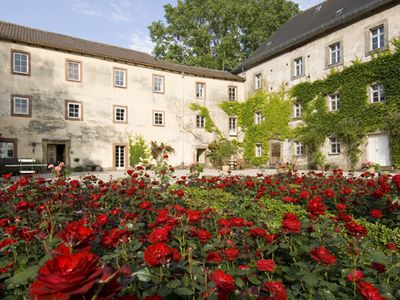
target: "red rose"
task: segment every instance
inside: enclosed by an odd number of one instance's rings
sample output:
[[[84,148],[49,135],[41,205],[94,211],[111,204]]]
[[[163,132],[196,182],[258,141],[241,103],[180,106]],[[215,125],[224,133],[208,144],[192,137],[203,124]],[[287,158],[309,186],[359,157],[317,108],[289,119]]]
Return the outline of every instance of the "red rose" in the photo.
[[[119,243],[126,243],[127,241],[127,236],[129,232],[128,230],[124,229],[113,228],[108,232],[101,238],[101,245],[105,248],[107,249],[116,248]]]
[[[230,225],[234,227],[243,227],[245,224],[245,220],[242,218],[238,217],[234,217],[230,219]]]
[[[299,198],[303,199],[304,200],[305,200],[311,197],[311,193],[307,192],[309,191],[304,190],[299,193]]]
[[[97,216],[96,221],[99,225],[104,225],[108,223],[108,218],[107,214],[101,214]]]
[[[256,265],[257,267],[260,271],[264,271],[273,272],[275,268],[275,264],[273,260],[271,259],[261,259],[257,261]]]
[[[231,292],[235,290],[236,288],[234,284],[234,280],[232,276],[228,274],[221,270],[217,270],[213,272],[209,275],[210,279],[219,290],[225,292]]]
[[[168,159],[168,154],[164,154],[163,157],[164,159]]]
[[[340,203],[336,205],[336,207],[339,211],[343,211],[347,209],[345,208],[347,208],[345,204]]]
[[[230,248],[223,250],[223,252],[227,259],[231,261],[235,260],[239,255],[240,253],[238,249],[234,248]]]
[[[75,221],[70,223],[69,223],[59,235],[59,236],[66,244],[70,245],[83,247],[87,246],[88,243],[96,238],[96,237],[93,231],[89,228],[82,225],[82,221]]]
[[[296,215],[292,213],[285,213],[284,218],[283,216],[282,228],[284,231],[294,233],[299,233],[301,229],[302,225],[300,221]]]
[[[364,300],[383,300],[383,298],[380,293],[378,289],[371,284],[366,282],[360,281],[357,286],[360,293]]]
[[[30,288],[30,294],[33,299],[68,299],[73,295],[82,295],[87,293],[101,277],[103,272],[99,264],[99,257],[87,251],[73,254],[66,254],[54,257],[53,259],[47,261],[39,270],[35,281]]]
[[[345,225],[346,230],[347,228],[348,233],[356,237],[356,238],[360,238],[365,236],[369,233],[367,233],[367,229],[363,226],[354,221],[350,221],[352,222],[347,222]]]
[[[208,253],[206,258],[207,262],[212,263],[219,263],[223,260],[222,256],[218,253],[214,251]]]
[[[4,180],[7,180],[11,178],[12,177],[12,173],[5,173],[7,174],[3,174],[2,177]]]
[[[370,214],[373,218],[378,219],[382,217],[382,213],[379,209],[375,209],[371,211]]]
[[[311,256],[314,260],[318,262],[323,263],[328,266],[336,263],[336,258],[325,248],[321,246],[320,247],[314,248],[311,252]]]
[[[392,251],[397,250],[397,247],[395,243],[387,243],[386,246],[387,249]]]
[[[186,214],[188,218],[190,223],[199,223],[201,220],[201,211],[197,210],[188,210],[187,209]]]
[[[320,215],[324,215],[326,210],[326,206],[323,204],[322,199],[320,196],[318,196],[314,198],[309,200],[308,203],[307,211],[309,212],[312,218],[317,217]]]
[[[142,201],[144,202],[141,202],[139,206],[140,208],[145,210],[146,209],[147,209],[152,205],[151,202],[147,201]]]
[[[271,299],[278,300],[286,300],[287,298],[287,293],[284,286],[282,282],[274,281],[268,281],[270,282],[265,282],[263,286],[263,289],[269,291],[273,294],[273,298]]]
[[[160,264],[165,265],[171,257],[171,251],[168,245],[164,243],[158,243],[156,244],[150,245],[144,252],[144,259],[145,261],[150,267],[159,265]]]
[[[180,188],[179,191],[178,189],[176,193],[179,198],[182,198],[184,195],[184,190],[183,192]]]
[[[196,234],[199,239],[201,243],[205,243],[212,237],[211,233],[206,230],[202,229],[201,229],[197,231]]]
[[[360,271],[355,269],[351,271],[352,272],[348,274],[347,278],[348,280],[353,282],[354,281],[358,282],[359,281],[363,279],[364,277],[363,273]]]
[[[157,228],[150,233],[148,237],[148,241],[153,244],[160,242],[164,242],[168,241],[169,237],[169,232],[167,229],[160,227],[161,228]]]
[[[255,238],[262,237],[266,237],[267,233],[263,228],[253,228],[249,230],[249,236]]]

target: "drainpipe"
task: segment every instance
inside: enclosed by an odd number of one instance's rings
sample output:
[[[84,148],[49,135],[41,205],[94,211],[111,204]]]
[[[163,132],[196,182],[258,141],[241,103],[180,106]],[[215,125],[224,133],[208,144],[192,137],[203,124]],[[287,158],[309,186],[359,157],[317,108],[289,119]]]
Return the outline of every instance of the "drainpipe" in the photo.
[[[181,77],[182,92],[181,99],[181,110],[180,114],[181,124],[181,134],[182,152],[182,166],[184,166],[185,158],[185,147],[184,142],[185,144],[184,134],[185,136],[184,127],[184,91],[185,93],[184,86],[184,80],[185,74],[183,71]]]

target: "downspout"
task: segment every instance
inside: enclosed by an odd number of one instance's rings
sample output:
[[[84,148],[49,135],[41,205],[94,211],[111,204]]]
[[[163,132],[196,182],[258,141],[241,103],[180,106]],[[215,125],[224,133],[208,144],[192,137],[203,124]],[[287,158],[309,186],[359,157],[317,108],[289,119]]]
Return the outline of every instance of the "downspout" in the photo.
[[[182,92],[181,99],[181,109],[180,116],[181,122],[180,127],[181,132],[182,154],[182,167],[184,167],[185,161],[185,147],[184,142],[185,144],[185,137],[184,139],[185,134],[184,129],[184,91],[185,93],[184,86],[184,80],[185,74],[186,73],[182,72],[181,77]]]

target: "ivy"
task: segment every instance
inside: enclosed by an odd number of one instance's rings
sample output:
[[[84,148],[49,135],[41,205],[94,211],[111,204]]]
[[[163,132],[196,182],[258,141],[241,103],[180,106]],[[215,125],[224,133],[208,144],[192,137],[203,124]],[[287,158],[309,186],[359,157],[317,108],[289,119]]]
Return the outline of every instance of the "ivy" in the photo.
[[[392,163],[396,168],[400,168],[400,131],[398,127],[400,119],[400,53],[397,47],[394,53],[387,51],[374,56],[369,62],[363,63],[357,62],[341,71],[333,71],[325,79],[312,82],[304,82],[293,87],[290,92],[291,96],[302,105],[302,125],[296,128],[295,135],[307,148],[307,153],[310,165],[315,163],[315,159],[320,155],[319,150],[328,136],[335,136],[340,139],[342,143],[346,145],[348,159],[353,168],[358,162],[361,154],[360,148],[368,133],[379,131],[386,131],[389,135],[391,143]],[[369,103],[369,87],[376,83],[384,84],[385,101],[378,103]],[[340,93],[340,110],[331,113],[328,108],[328,95]]]
[[[198,111],[200,116],[204,117],[205,119],[205,130],[210,133],[216,132],[220,138],[221,137],[223,136],[221,132],[215,124],[210,115],[209,111],[206,107],[202,106],[199,105],[195,103],[191,103],[189,107],[190,109],[194,111]]]
[[[238,117],[238,124],[241,128],[244,134],[244,138],[242,144],[244,152],[244,158],[248,160],[254,165],[259,166],[270,160],[270,140],[283,140],[291,136],[291,129],[289,125],[291,112],[291,102],[285,99],[285,95],[284,91],[277,93],[268,93],[259,91],[242,103],[229,101],[220,103],[221,109],[228,115],[234,115]],[[262,146],[262,157],[256,157],[255,152],[255,147],[259,142]],[[255,113],[260,111],[264,119],[260,124],[255,124]]]

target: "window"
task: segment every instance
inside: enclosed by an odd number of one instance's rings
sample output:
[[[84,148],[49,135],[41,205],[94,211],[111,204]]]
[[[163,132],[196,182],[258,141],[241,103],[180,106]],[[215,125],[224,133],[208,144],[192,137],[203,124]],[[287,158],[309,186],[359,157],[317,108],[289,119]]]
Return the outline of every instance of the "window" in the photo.
[[[258,157],[262,157],[263,148],[261,143],[257,143],[255,149],[255,156]]]
[[[126,152],[126,145],[114,145],[114,164],[115,168],[119,169],[123,169],[125,168]]]
[[[304,155],[304,151],[302,150],[304,150],[303,145],[299,142],[295,142],[295,155],[298,156],[302,156]]]
[[[68,81],[73,81],[80,82],[81,80],[81,62],[77,61],[67,60],[66,63],[66,76]]]
[[[17,150],[16,152],[17,145],[17,141],[14,139],[0,139],[0,158],[13,158],[17,156]]]
[[[340,107],[340,95],[338,94],[332,94],[334,95],[329,95],[329,103],[330,111],[338,111]]]
[[[153,92],[158,93],[164,93],[164,76],[158,75],[153,75]]]
[[[82,113],[82,104],[81,102],[73,101],[66,101],[66,119],[71,120],[83,120]]]
[[[329,65],[336,65],[341,63],[341,46],[340,42],[338,42],[329,46]]]
[[[262,74],[260,73],[254,75],[254,81],[255,87],[254,85],[255,90],[261,89],[262,87]]]
[[[127,107],[125,106],[115,106],[115,105],[113,106],[114,110],[114,117],[113,121],[116,123],[127,123]]]
[[[30,53],[21,51],[13,50],[11,51],[12,57],[12,73],[16,74],[25,75],[30,75]]]
[[[385,47],[385,32],[384,25],[380,25],[380,26],[370,29],[370,38],[371,46],[370,50],[373,51],[377,50],[382,49]]]
[[[259,111],[255,112],[255,121],[254,121],[256,125],[261,124],[263,122],[264,118],[261,112],[262,111]]]
[[[229,135],[232,136],[236,136],[237,134],[237,118],[235,117],[229,117]]]
[[[205,83],[201,83],[197,82],[196,85],[196,98],[201,98],[201,99],[205,98]]]
[[[300,77],[304,75],[304,68],[303,61],[303,57],[299,57],[299,58],[294,59],[293,64],[293,69],[294,67],[293,73],[293,77]]]
[[[228,99],[231,101],[237,101],[237,87],[235,86],[229,86],[228,89]]]
[[[300,103],[295,103],[294,106],[294,118],[300,118],[301,116],[301,112],[302,108]]]
[[[124,89],[127,85],[126,86],[127,71],[126,69],[122,69],[114,68],[114,86],[117,87],[124,87]]]
[[[156,126],[165,126],[164,113],[165,112],[155,111],[153,113],[153,125]]]
[[[371,86],[370,91],[371,96],[370,94],[371,103],[376,103],[385,101],[384,85],[382,84],[375,84]]]
[[[340,147],[340,143],[337,138],[329,138],[330,142],[330,154],[340,154],[341,150]]]
[[[199,128],[204,128],[205,126],[205,117],[200,115],[196,115],[196,127]]]
[[[12,104],[11,107],[11,115],[14,116],[31,117],[31,97],[27,96],[19,96],[15,95],[11,97]]]

